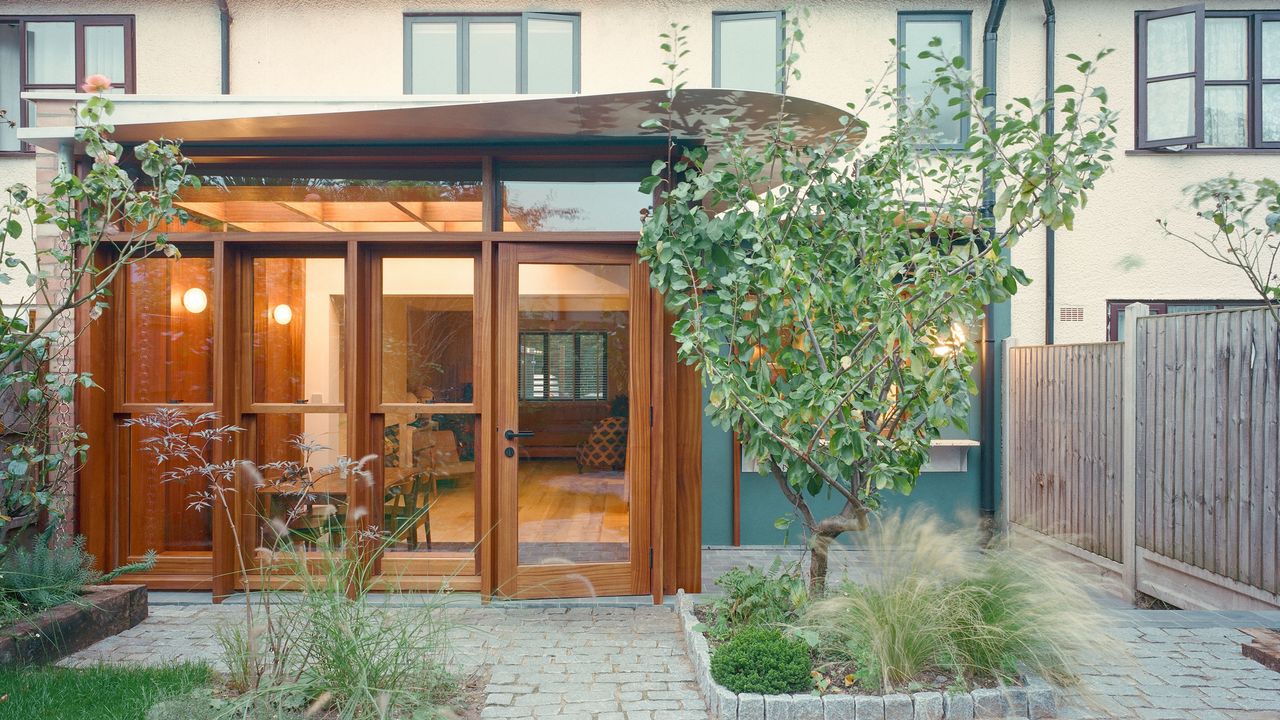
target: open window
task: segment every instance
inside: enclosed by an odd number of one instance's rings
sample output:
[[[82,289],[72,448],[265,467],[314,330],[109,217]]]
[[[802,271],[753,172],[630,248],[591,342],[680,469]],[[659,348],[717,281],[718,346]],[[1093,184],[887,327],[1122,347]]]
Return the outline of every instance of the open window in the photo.
[[[1199,143],[1204,140],[1204,75],[1205,67],[1204,34],[1205,12],[1203,3],[1166,10],[1141,13],[1137,16],[1137,147],[1142,148],[1158,148]]]

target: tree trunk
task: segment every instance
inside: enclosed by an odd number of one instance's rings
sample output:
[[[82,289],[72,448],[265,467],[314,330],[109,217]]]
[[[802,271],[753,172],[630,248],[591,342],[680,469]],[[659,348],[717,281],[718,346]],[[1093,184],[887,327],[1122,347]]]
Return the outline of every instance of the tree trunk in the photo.
[[[823,519],[812,528],[812,537],[809,544],[810,556],[809,589],[811,597],[817,598],[825,594],[827,587],[827,577],[829,569],[829,551],[836,539],[845,532],[865,530],[867,526],[867,509],[847,504],[840,514]]]

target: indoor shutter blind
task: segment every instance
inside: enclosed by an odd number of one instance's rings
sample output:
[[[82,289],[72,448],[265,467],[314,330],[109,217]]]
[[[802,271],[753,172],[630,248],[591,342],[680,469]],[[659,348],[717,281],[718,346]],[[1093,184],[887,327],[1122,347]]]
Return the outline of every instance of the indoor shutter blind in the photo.
[[[1140,13],[1137,19],[1137,85],[1135,89],[1137,113],[1137,147],[1142,148],[1157,148],[1203,142],[1204,46],[1204,5],[1198,4],[1166,10]]]
[[[585,400],[607,400],[607,380],[606,376],[605,351],[607,334],[601,333],[591,333],[579,335],[578,369],[578,398]]]

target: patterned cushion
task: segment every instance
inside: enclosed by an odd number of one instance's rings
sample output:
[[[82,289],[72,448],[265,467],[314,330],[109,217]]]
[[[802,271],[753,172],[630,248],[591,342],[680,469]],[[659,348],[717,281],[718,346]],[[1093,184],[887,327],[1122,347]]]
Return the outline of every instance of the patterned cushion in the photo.
[[[385,428],[384,433],[384,448],[383,463],[385,468],[396,468],[400,467],[401,461],[401,449],[400,426],[397,424]]]
[[[625,469],[628,430],[627,417],[608,417],[598,422],[593,428],[589,438],[579,446],[577,456],[579,472],[586,468],[620,470]]]

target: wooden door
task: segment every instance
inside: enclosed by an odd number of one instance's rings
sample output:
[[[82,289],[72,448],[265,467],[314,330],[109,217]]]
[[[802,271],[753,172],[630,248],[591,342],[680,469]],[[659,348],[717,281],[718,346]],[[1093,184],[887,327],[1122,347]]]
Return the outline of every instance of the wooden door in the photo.
[[[496,315],[496,426],[492,426],[497,485],[496,501],[497,551],[495,593],[514,597],[559,597],[648,594],[652,560],[650,537],[650,338],[648,282],[631,248],[504,244],[499,249],[499,276]]]

